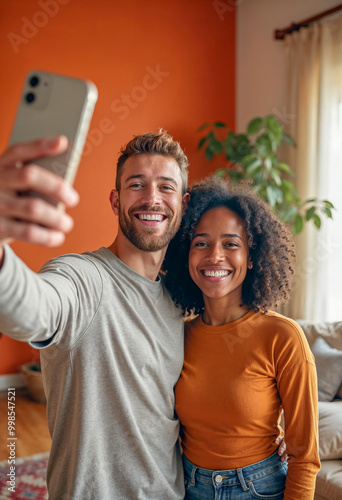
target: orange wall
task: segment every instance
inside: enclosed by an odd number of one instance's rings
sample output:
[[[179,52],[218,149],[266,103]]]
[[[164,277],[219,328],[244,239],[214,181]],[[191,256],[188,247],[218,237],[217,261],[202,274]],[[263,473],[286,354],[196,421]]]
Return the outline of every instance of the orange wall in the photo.
[[[0,64],[1,68],[0,103],[2,122],[0,141],[1,151],[6,147],[25,75],[30,70],[36,68],[89,79],[95,82],[100,93],[85,151],[75,184],[81,196],[81,201],[78,207],[70,211],[75,220],[75,227],[64,245],[56,249],[46,249],[22,243],[12,244],[15,251],[32,269],[37,270],[48,259],[56,255],[69,252],[80,252],[109,245],[114,238],[117,225],[109,205],[108,197],[114,181],[116,159],[120,147],[134,135],[163,127],[180,141],[190,160],[190,182],[214,171],[220,163],[208,163],[197,149],[199,135],[195,130],[206,121],[223,120],[233,127],[235,122],[235,10],[228,4],[219,14],[215,9],[215,2],[208,0],[131,0],[127,2],[111,0],[13,0],[0,4]],[[29,346],[4,337],[0,341],[0,374],[14,373],[20,363],[31,360],[36,355]],[[161,73],[157,79],[146,77],[158,68]]]

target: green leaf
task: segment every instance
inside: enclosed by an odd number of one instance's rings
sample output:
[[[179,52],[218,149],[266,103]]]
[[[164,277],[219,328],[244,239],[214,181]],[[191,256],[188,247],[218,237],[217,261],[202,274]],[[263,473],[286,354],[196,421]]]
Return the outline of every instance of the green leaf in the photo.
[[[255,142],[255,144],[259,153],[264,156],[268,156],[273,153],[272,152],[272,143],[268,135],[267,134],[263,134],[257,138]]]
[[[277,193],[277,202],[278,204],[282,204],[283,202],[283,193],[281,189],[277,188],[275,188]]]
[[[278,188],[274,186],[268,185],[266,189],[267,198],[271,208],[274,208],[277,203],[281,203],[283,198],[283,194],[281,190]]]
[[[256,172],[262,164],[259,158],[255,157],[254,159],[249,162],[245,168],[247,177],[253,177],[253,174],[256,173]]]
[[[271,140],[275,143],[276,146],[275,150],[279,146],[282,141],[283,133],[283,129],[278,120],[272,115],[268,115],[265,119],[265,125],[266,131],[268,134]]]
[[[282,217],[282,221],[286,223],[290,221],[294,218],[298,211],[298,207],[296,205],[292,205],[283,212]]]
[[[323,200],[323,203],[329,208],[333,209],[335,208],[333,204],[329,201],[327,200]]]
[[[235,150],[233,146],[231,145],[225,145],[226,160],[227,159],[229,161],[233,161],[235,158]]]
[[[221,154],[222,150],[222,143],[218,140],[215,138],[211,138],[209,142],[210,149],[211,149],[213,153],[220,154]]]
[[[203,130],[211,124],[208,122],[207,122],[205,123],[199,127],[197,131],[199,132]]]
[[[306,212],[305,219],[308,221],[314,217],[316,212],[316,207],[314,206],[312,207],[310,207]]]
[[[294,233],[294,234],[298,234],[303,231],[304,225],[304,221],[302,216],[298,214],[297,215],[295,218],[293,227]]]
[[[257,185],[259,185],[263,183],[265,179],[265,175],[263,171],[258,171],[254,177],[254,182],[253,189],[257,190]]]
[[[333,217],[331,209],[329,207],[325,207],[323,211],[324,211],[324,212],[328,217],[329,218],[333,219]]]
[[[314,223],[317,228],[320,229],[321,225],[321,221],[320,217],[316,214],[314,216]]]
[[[237,161],[241,161],[242,158],[247,155],[251,153],[251,149],[248,141],[240,141],[237,146],[237,149],[236,149],[238,157],[237,156]]]
[[[261,130],[263,124],[263,120],[260,118],[256,118],[252,120],[251,120],[248,125],[247,128],[247,136],[253,135],[257,133]]]
[[[284,142],[290,145],[295,147],[296,145],[295,141],[287,134],[285,133],[283,133],[283,138],[282,136],[283,142]]]
[[[237,144],[245,143],[249,143],[249,139],[247,135],[245,134],[238,134],[235,136]]]
[[[223,177],[227,174],[227,170],[225,169],[220,169],[215,172],[215,176],[219,177]]]
[[[264,163],[264,165],[268,172],[269,171],[270,171],[272,167],[272,161],[270,157],[266,157]]]
[[[249,167],[249,165],[253,164],[257,161],[259,165],[261,165],[261,161],[258,156],[257,156],[253,154],[248,154],[241,158],[241,163],[245,169]]]
[[[203,137],[199,142],[198,147],[198,149],[201,149],[207,140],[207,137]]]
[[[205,155],[207,159],[208,161],[209,159],[209,161],[213,159],[214,154],[210,147],[208,146],[206,150],[205,151]]]
[[[232,135],[228,134],[228,136],[224,142],[226,154],[226,158],[231,161],[235,163],[240,163],[243,157],[250,153],[251,150],[248,138],[245,134]]]
[[[277,165],[278,168],[283,171],[290,175],[295,176],[295,174],[292,170],[288,164],[281,162],[280,161]]]
[[[270,169],[270,174],[273,179],[278,186],[281,186],[282,184],[282,180],[277,169],[273,168]]]
[[[297,192],[297,190],[293,183],[286,179],[282,179],[282,186],[284,191],[287,191],[293,195],[293,196],[298,197]]]
[[[226,126],[226,124],[222,122],[215,122],[214,125],[214,127],[219,128],[225,128]]]

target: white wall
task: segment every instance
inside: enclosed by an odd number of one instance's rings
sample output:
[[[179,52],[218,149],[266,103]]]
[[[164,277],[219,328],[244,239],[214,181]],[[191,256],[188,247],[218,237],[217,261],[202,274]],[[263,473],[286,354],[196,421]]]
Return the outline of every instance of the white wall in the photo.
[[[338,0],[240,0],[237,4],[237,94],[236,131],[242,132],[251,118],[272,113],[277,115],[281,118],[286,111],[285,106],[285,55],[282,41],[274,40],[273,35],[274,30],[286,27],[294,22],[298,22],[336,6],[342,2]]]

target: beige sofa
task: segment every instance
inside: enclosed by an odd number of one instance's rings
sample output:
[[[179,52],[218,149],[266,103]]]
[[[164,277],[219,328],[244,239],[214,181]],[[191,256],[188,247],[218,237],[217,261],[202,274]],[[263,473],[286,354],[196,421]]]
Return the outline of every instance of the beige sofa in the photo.
[[[319,413],[319,433],[320,447],[321,469],[317,477],[316,486],[315,500],[342,500],[342,322],[330,323],[314,323],[300,320],[298,322],[302,327],[315,357],[318,377]]]

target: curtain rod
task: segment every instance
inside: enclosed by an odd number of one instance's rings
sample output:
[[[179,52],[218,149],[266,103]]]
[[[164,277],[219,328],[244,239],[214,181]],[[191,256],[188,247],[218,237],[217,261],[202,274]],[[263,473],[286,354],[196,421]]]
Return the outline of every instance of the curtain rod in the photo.
[[[276,29],[274,32],[274,39],[278,40],[282,40],[286,35],[298,30],[303,27],[308,27],[312,23],[316,21],[341,10],[342,10],[342,3],[333,8],[316,15],[312,17],[299,22],[300,23],[293,23],[289,26],[285,28],[281,29]]]

